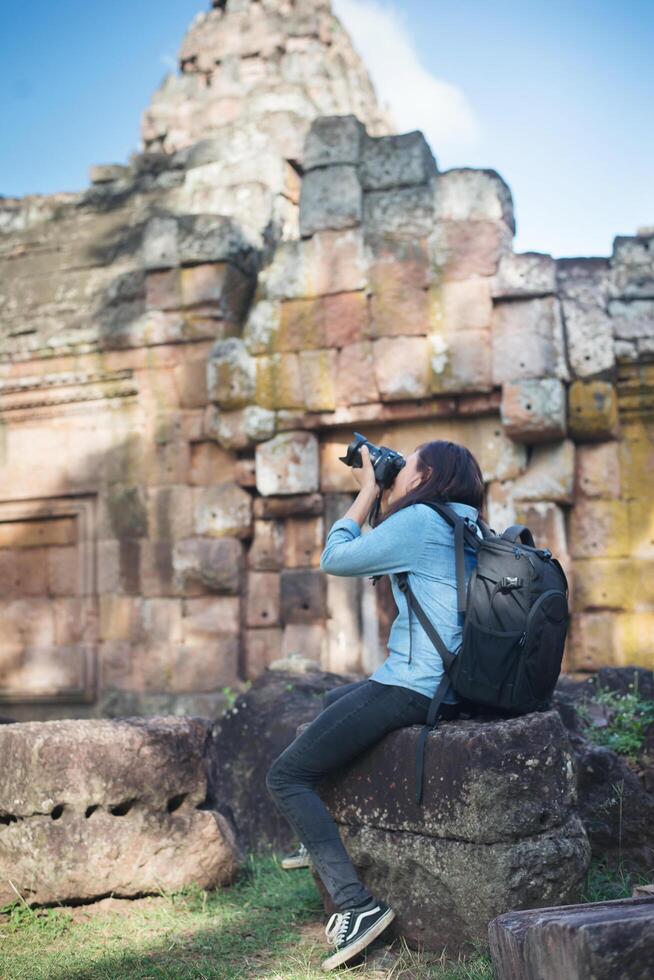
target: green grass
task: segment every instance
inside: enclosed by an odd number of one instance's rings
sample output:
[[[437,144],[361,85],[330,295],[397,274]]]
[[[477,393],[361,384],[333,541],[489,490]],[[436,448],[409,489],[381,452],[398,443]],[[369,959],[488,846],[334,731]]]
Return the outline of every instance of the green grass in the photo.
[[[597,902],[631,897],[634,886],[651,883],[654,879],[654,868],[649,875],[630,870],[622,862],[616,867],[610,866],[600,860],[594,860],[588,870],[582,891],[581,902]]]
[[[647,730],[654,722],[654,702],[640,696],[634,686],[630,685],[629,690],[625,693],[599,688],[592,696],[592,700],[605,706],[609,710],[608,724],[604,727],[597,727],[592,724],[587,707],[582,703],[577,706],[577,711],[586,724],[585,736],[594,742],[609,748],[635,762],[638,758],[644,747]]]
[[[315,980],[326,975],[320,969],[321,960],[330,952],[323,931],[326,919],[315,884],[308,870],[283,871],[274,855],[250,857],[241,878],[231,887],[211,892],[192,889],[138,902],[116,911],[91,912],[92,907],[31,909],[18,900],[0,916],[0,977],[4,980],[236,980]],[[484,948],[467,960],[453,964],[434,954],[418,954],[397,940],[393,962],[380,974],[359,959],[357,967],[339,969],[337,975],[405,980],[492,980],[491,962]]]

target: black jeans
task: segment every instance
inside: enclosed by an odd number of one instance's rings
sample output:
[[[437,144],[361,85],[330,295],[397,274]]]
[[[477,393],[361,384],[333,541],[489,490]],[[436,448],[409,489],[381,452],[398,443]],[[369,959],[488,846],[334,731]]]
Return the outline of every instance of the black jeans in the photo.
[[[274,762],[267,773],[266,786],[277,808],[286,818],[310,854],[316,870],[336,907],[342,910],[372,898],[360,881],[340,837],[337,826],[315,789],[316,784],[327,774],[349,762],[376,743],[393,729],[425,723],[431,698],[406,688],[366,679],[341,686],[324,694],[324,709]],[[452,718],[459,712],[456,706],[442,705],[438,717]]]

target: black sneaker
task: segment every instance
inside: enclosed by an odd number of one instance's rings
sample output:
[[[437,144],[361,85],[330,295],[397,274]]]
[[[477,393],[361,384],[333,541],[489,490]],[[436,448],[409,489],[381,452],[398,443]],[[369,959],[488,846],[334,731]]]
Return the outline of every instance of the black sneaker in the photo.
[[[281,867],[286,870],[305,867],[312,868],[312,861],[304,844],[300,843],[298,850],[292,854],[283,857],[281,861]]]
[[[330,971],[358,954],[386,929],[395,917],[395,912],[384,902],[373,899],[370,903],[361,907],[348,909],[342,912],[333,914],[329,920],[325,929],[328,942],[336,946],[336,952],[322,962],[323,971]]]

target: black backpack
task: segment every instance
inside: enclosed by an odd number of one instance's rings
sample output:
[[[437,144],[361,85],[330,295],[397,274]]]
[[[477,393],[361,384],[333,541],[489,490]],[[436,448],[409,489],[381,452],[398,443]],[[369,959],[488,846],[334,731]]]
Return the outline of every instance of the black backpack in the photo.
[[[410,615],[414,612],[443,660],[445,672],[433,697],[418,744],[416,775],[416,803],[421,803],[424,750],[427,733],[436,726],[438,710],[450,686],[463,701],[515,715],[548,709],[560,670],[569,619],[567,578],[559,562],[547,548],[537,548],[530,530],[523,525],[513,525],[499,535],[480,519],[476,522],[461,516],[446,504],[422,502],[436,511],[454,528],[458,610],[465,614],[461,644],[453,653],[449,651],[410,588],[407,572],[397,573],[396,579],[407,600]],[[477,564],[465,589],[464,545],[472,546],[477,551]],[[474,528],[476,523],[482,532],[481,540]]]

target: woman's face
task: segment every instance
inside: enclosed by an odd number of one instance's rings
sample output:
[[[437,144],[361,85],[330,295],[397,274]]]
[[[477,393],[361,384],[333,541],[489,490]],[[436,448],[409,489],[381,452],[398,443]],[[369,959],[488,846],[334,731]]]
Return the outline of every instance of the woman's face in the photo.
[[[387,492],[387,506],[392,505],[423,482],[426,474],[419,472],[419,455],[417,449],[407,457],[405,466],[399,472],[395,480]]]

